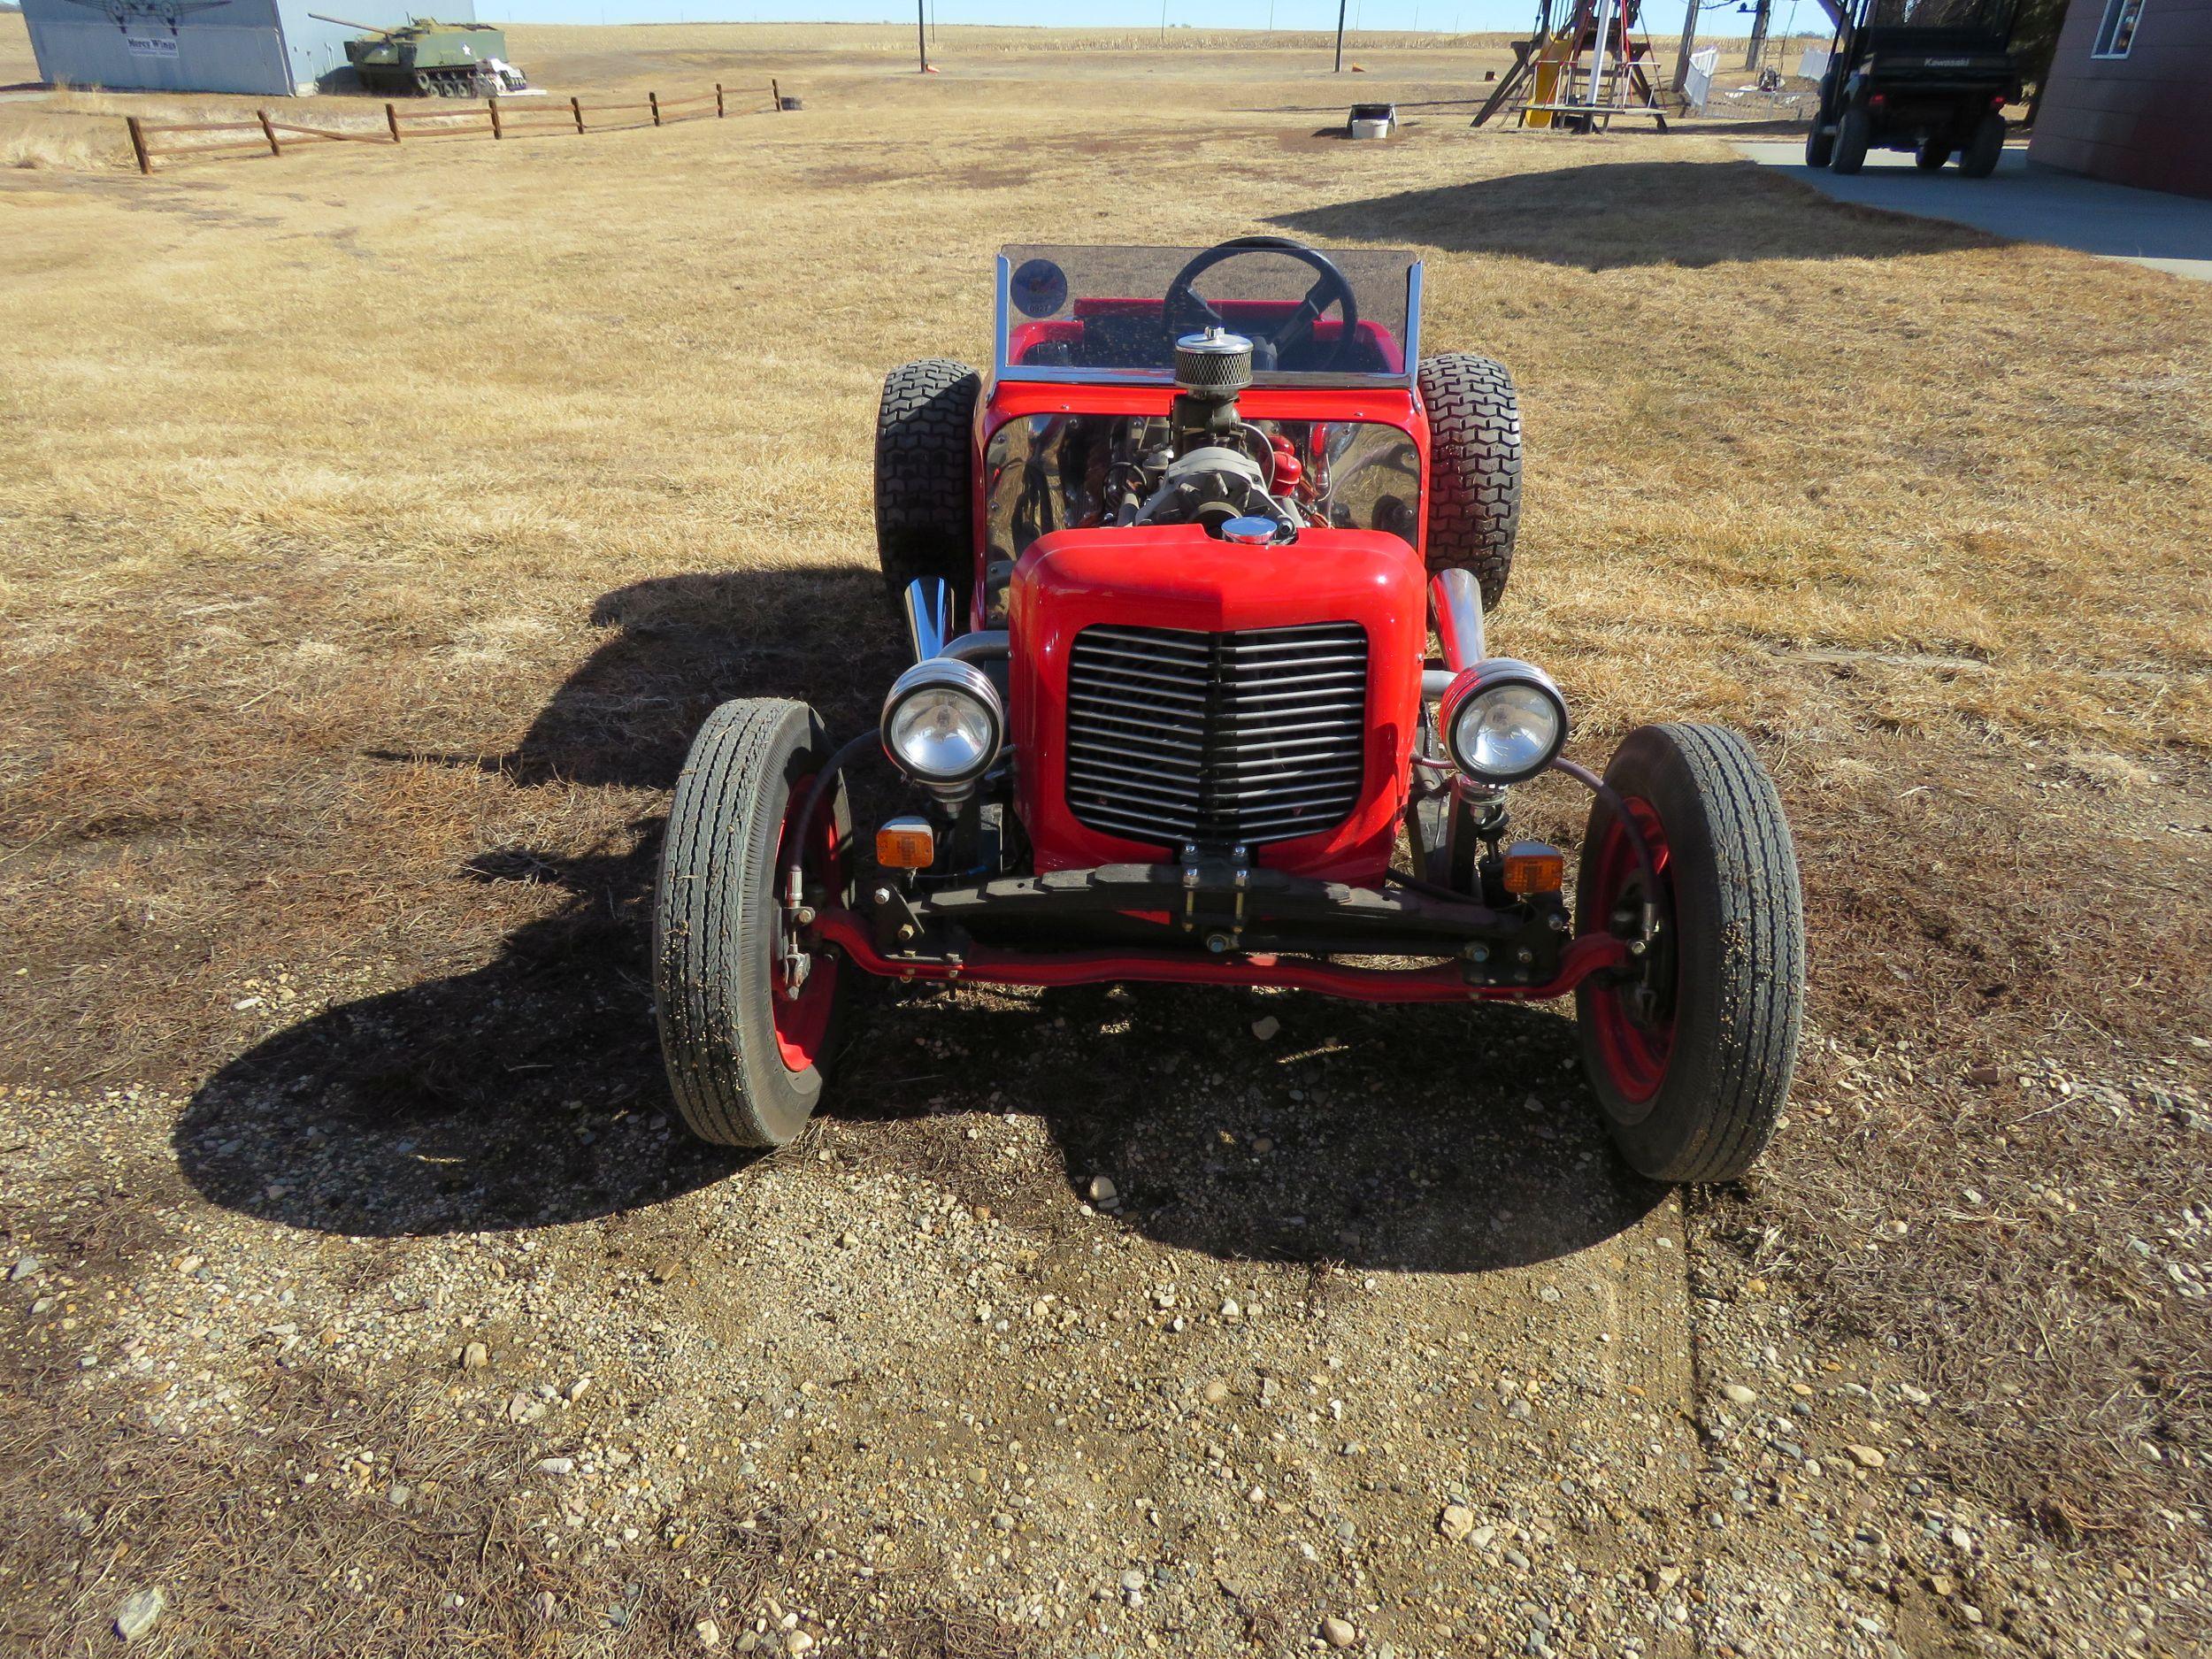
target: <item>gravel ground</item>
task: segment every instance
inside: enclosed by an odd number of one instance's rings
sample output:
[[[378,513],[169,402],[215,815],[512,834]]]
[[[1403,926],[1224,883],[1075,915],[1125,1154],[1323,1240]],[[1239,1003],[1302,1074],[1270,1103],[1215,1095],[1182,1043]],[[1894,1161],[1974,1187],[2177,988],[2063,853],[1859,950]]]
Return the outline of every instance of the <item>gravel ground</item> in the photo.
[[[1390,1017],[1299,999],[1118,990],[1028,999],[974,990],[877,1007],[847,1055],[864,1112],[822,1120],[792,1149],[749,1162],[703,1153],[654,1110],[549,1104],[524,1216],[500,1122],[373,1119],[316,1084],[8,1099],[3,1187],[11,1223],[10,1344],[44,1395],[206,1447],[267,1433],[257,1400],[273,1374],[311,1370],[347,1393],[417,1401],[403,1435],[312,1438],[253,1495],[265,1516],[465,1511],[513,1534],[518,1602],[552,1650],[1124,1655],[1329,1649],[1413,1655],[2177,1652],[2161,1622],[2203,1592],[2200,1580],[2093,1582],[2050,1542],[1928,1473],[1945,1404],[1896,1378],[1881,1348],[1824,1347],[1746,1250],[1620,1167],[1587,1111],[1563,1020],[1515,1010],[1474,1017],[1494,1064],[1469,1076],[1440,1016]],[[96,1652],[159,1591],[162,1608],[133,1646],[188,1654],[223,1645],[222,1598],[87,1554],[35,1564],[61,1632]],[[235,999],[273,1032],[316,1011],[326,995],[273,977]],[[459,1650],[482,1609],[417,1600],[402,1616],[427,1651]],[[503,1455],[461,1481],[424,1476],[437,1440],[494,1435]],[[680,1613],[631,1617],[623,1589],[649,1561],[688,1588]],[[371,1558],[305,1602],[388,1594]],[[718,1525],[766,1539],[758,1554],[732,1557]],[[919,1609],[937,1645],[912,1645]]]

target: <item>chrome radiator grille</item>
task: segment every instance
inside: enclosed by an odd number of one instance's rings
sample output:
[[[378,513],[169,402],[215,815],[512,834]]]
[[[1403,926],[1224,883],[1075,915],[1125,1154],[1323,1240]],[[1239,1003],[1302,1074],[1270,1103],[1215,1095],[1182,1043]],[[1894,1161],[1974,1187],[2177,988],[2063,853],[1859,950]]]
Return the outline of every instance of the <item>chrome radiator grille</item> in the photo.
[[[1359,624],[1334,624],[1220,633],[1094,625],[1078,634],[1070,657],[1065,791],[1071,815],[1092,829],[1149,842],[1214,848],[1280,841],[1332,828],[1349,813],[1359,797],[1364,764],[1367,641]]]

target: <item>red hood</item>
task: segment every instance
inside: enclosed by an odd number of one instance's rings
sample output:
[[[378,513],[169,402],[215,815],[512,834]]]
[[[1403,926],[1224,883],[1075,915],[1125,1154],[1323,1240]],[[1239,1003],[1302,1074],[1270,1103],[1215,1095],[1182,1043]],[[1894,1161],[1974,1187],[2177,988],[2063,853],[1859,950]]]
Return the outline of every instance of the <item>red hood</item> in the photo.
[[[1355,622],[1365,632],[1368,655],[1363,771],[1356,805],[1334,827],[1260,848],[1260,864],[1317,877],[1370,882],[1380,878],[1398,834],[1419,716],[1419,687],[1427,633],[1421,555],[1397,536],[1366,530],[1308,529],[1291,544],[1256,548],[1217,541],[1195,526],[1062,530],[1037,539],[1018,561],[1008,595],[1013,669],[1010,712],[1018,749],[1018,803],[1041,871],[1160,858],[1163,847],[1102,833],[1076,821],[1065,800],[1066,687],[1070,649],[1081,629],[1097,624],[1212,633]]]

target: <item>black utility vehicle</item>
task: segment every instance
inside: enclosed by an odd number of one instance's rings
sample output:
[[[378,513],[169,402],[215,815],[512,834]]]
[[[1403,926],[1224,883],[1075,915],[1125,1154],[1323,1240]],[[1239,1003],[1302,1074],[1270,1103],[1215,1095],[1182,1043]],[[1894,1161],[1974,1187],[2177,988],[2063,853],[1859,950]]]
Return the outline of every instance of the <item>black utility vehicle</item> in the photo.
[[[1921,171],[1936,172],[1956,153],[1963,175],[1983,179],[1996,167],[2007,130],[2002,107],[2020,96],[2021,79],[2008,50],[2016,0],[1847,0],[1806,149],[1806,165],[1847,174],[1858,173],[1870,148],[1911,150]]]

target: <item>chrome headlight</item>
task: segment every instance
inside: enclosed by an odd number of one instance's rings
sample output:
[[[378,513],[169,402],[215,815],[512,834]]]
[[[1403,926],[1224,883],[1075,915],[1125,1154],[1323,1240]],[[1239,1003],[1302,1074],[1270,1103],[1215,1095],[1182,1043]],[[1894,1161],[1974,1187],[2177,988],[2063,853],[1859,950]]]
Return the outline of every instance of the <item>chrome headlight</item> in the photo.
[[[1002,704],[990,678],[972,664],[949,657],[931,657],[908,669],[894,683],[883,706],[880,730],[885,752],[904,772],[927,786],[957,785],[973,781],[987,770],[1002,749],[1005,726]]]
[[[1549,676],[1535,665],[1510,658],[1491,658],[1467,668],[1455,679],[1439,703],[1439,722],[1454,763],[1471,779],[1486,785],[1503,785],[1524,780],[1544,770],[1558,754],[1568,734],[1569,717],[1563,699]]]

